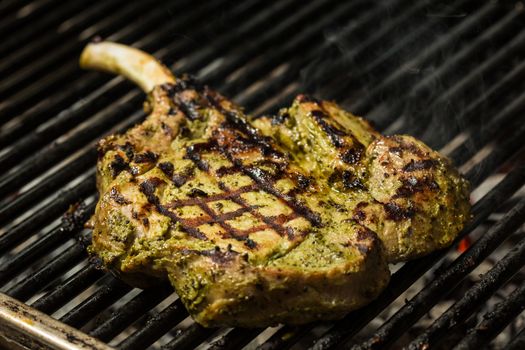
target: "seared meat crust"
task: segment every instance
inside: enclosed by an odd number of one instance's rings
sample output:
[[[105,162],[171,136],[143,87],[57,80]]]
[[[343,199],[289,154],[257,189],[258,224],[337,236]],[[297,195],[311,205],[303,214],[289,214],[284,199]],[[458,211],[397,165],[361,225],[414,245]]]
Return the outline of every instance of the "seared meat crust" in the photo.
[[[340,193],[339,203],[345,202],[346,207],[353,212],[353,219],[377,233],[385,245],[388,262],[406,261],[445,247],[451,244],[470,216],[470,209],[468,184],[453,167],[449,160],[413,137],[405,135],[383,136],[376,132],[366,121],[343,110],[333,103],[299,96],[290,108],[282,110],[278,116],[261,118],[254,121],[254,125],[281,145],[316,178],[326,180],[330,187]]]
[[[168,277],[193,317],[203,325],[265,326],[282,322],[296,324],[314,320],[340,318],[347,312],[363,305],[375,297],[388,282],[389,274],[382,245],[376,234],[353,219],[351,211],[336,203],[335,194],[327,184],[318,180],[290,159],[290,154],[250,125],[241,111],[227,100],[207,88],[194,85],[191,80],[181,79],[175,84],[156,87],[151,95],[156,107],[144,123],[133,128],[123,135],[111,136],[100,142],[100,159],[98,163],[98,183],[102,195],[96,211],[92,250],[125,280],[139,286],[151,282],[145,276]]]
[[[92,251],[112,271],[132,285],[146,287],[157,279],[169,279],[194,320],[205,326],[221,325],[255,327],[284,323],[299,324],[321,319],[336,319],[374,299],[389,282],[388,262],[409,259],[450,244],[468,217],[467,184],[441,155],[409,136],[382,137],[365,121],[344,111],[332,103],[299,96],[290,108],[275,116],[252,120],[237,106],[217,93],[187,77],[178,80],[168,77],[165,84],[151,84],[147,81],[138,81],[142,87],[154,86],[148,97],[147,109],[150,113],[146,120],[123,134],[109,136],[100,142],[97,181],[100,197],[93,220],[94,226]],[[163,69],[153,66],[154,71],[162,75]]]

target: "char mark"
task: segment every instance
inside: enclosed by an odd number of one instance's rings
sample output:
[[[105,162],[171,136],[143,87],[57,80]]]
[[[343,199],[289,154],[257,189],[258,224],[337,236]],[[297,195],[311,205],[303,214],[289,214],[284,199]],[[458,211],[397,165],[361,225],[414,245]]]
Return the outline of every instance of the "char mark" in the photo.
[[[211,150],[214,148],[214,144],[212,142],[208,143],[195,144],[191,145],[186,148],[186,157],[194,162],[200,170],[207,172],[209,171],[209,167],[208,163],[201,159],[201,155],[200,152],[204,150]]]
[[[163,162],[157,165],[165,175],[178,187],[180,187],[185,184],[188,180],[194,176],[194,168],[190,167],[186,168],[182,174],[174,173],[174,167],[172,163],[168,162]]]
[[[403,220],[406,219],[412,218],[415,214],[415,210],[412,208],[403,208],[394,202],[387,202],[389,203],[383,204],[383,206],[387,215],[387,219],[392,220],[398,222]]]
[[[174,172],[174,167],[172,163],[170,162],[161,162],[163,163],[159,163],[158,166],[165,175],[169,178],[170,178],[173,176]]]
[[[194,254],[211,258],[212,261],[218,264],[224,264],[232,261],[240,254],[237,252],[232,250],[230,245],[227,249],[223,251],[217,245],[214,249],[206,250],[202,250],[182,249],[180,252],[184,255],[189,255]]]
[[[246,230],[242,231],[235,228],[228,224],[224,216],[218,216],[209,206],[202,202],[198,203],[199,207],[211,217],[213,222],[217,223],[226,231],[226,235],[224,235],[224,238],[232,238],[236,240],[244,242],[244,243],[248,248],[252,249],[257,247],[257,245],[254,241],[249,238],[249,234],[252,233],[253,229],[259,230],[263,228],[252,228],[252,230]]]
[[[395,153],[402,157],[403,151],[409,152],[408,153],[416,155],[420,157],[424,157],[425,155],[423,151],[415,145],[412,143],[407,142],[402,138],[396,135],[392,136],[387,136],[387,138],[391,138],[395,140],[399,145],[400,146],[395,147],[391,147],[389,148],[390,152],[391,152]]]
[[[111,174],[113,178],[116,178],[122,171],[130,169],[129,164],[129,163],[124,160],[120,155],[116,155],[113,160],[110,164]]]
[[[146,152],[135,155],[134,160],[135,163],[153,163],[157,161],[159,157],[158,154],[155,153],[151,151],[146,151]]]
[[[416,160],[412,160],[402,169],[407,172],[411,172],[421,170],[429,169],[433,168],[436,164],[436,161],[432,159],[423,159],[425,160],[420,160],[414,161]]]
[[[355,164],[359,162],[362,158],[364,151],[364,146],[360,143],[357,142],[357,140],[354,140],[354,143],[352,147],[342,153],[341,158],[345,163],[350,164]]]
[[[119,145],[118,148],[125,153],[126,157],[127,157],[129,162],[133,160],[134,158],[134,153],[135,151],[133,145],[129,142],[127,142],[123,145]]]
[[[194,227],[188,225],[180,218],[174,213],[168,210],[169,209],[161,204],[159,198],[155,195],[155,191],[158,186],[165,182],[158,178],[153,177],[142,182],[139,186],[140,190],[146,197],[149,203],[153,205],[157,210],[161,214],[170,218],[174,222],[180,223],[183,230],[193,237],[202,240],[207,240],[208,238],[201,231]]]
[[[117,189],[116,187],[112,187],[110,191],[110,198],[114,200],[117,204],[124,205],[132,203],[124,197]]]
[[[311,222],[315,226],[323,226],[319,214],[314,212],[306,206],[300,203],[292,196],[283,194],[276,189],[272,186],[272,180],[265,172],[258,168],[252,168],[244,167],[240,166],[245,173],[258,183],[259,186],[265,191],[275,196],[280,199],[284,202],[291,208],[299,214],[303,216]]]
[[[310,113],[317,123],[328,136],[330,140],[335,147],[340,148],[344,146],[344,141],[343,137],[348,136],[345,132],[326,122],[327,116],[323,111],[319,110],[314,110]]]
[[[410,177],[407,179],[402,179],[402,185],[397,189],[396,194],[392,197],[397,198],[409,197],[416,193],[425,191],[426,190],[435,191],[439,190],[439,186],[433,179],[429,177],[419,178],[414,177]]]

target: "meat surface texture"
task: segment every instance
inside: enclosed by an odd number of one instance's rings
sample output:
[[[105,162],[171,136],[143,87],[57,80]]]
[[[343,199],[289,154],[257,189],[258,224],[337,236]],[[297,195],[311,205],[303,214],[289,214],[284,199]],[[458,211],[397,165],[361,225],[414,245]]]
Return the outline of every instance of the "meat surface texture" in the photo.
[[[148,94],[146,121],[119,135],[111,135],[100,141],[96,180],[100,196],[92,223],[94,228],[91,253],[99,257],[107,268],[132,285],[145,287],[160,279],[168,279],[194,319],[204,326],[231,326],[254,327],[274,325],[279,323],[300,324],[317,320],[336,319],[376,298],[389,282],[388,263],[411,259],[450,245],[469,217],[468,186],[446,158],[410,136],[381,136],[364,120],[343,110],[333,103],[298,95],[291,107],[274,116],[251,119],[237,106],[219,94],[187,77],[175,78],[148,54],[118,44],[103,42],[87,45],[80,62],[85,67],[118,72],[137,82]]]

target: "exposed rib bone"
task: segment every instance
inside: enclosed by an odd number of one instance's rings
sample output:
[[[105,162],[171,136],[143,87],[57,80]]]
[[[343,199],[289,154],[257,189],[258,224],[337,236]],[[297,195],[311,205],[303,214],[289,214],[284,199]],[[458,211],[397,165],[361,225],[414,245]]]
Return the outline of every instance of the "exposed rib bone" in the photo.
[[[80,66],[85,69],[96,69],[122,75],[139,85],[144,92],[148,93],[157,85],[165,83],[175,83],[175,78],[169,70],[152,56],[140,50],[124,45],[111,42],[89,43],[83,51],[80,58]]]

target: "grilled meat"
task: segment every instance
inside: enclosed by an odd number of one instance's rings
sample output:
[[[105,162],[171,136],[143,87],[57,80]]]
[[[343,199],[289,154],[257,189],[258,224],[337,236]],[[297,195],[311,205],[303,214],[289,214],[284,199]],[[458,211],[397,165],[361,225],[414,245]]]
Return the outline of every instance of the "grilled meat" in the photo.
[[[204,326],[223,325],[253,327],[280,323],[299,324],[319,319],[335,319],[375,298],[389,282],[388,262],[408,259],[450,244],[468,217],[467,184],[451,167],[447,160],[420,142],[407,136],[382,137],[363,120],[343,111],[335,104],[299,96],[291,107],[276,116],[250,120],[239,107],[212,90],[188,78],[176,79],[151,57],[137,50],[111,43],[89,44],[81,56],[81,64],[86,67],[119,72],[138,83],[148,94],[147,108],[150,113],[146,120],[123,134],[109,136],[100,142],[97,181],[100,197],[93,220],[94,225],[92,250],[106,266],[133,285],[145,286],[155,279],[168,278],[193,318]]]

